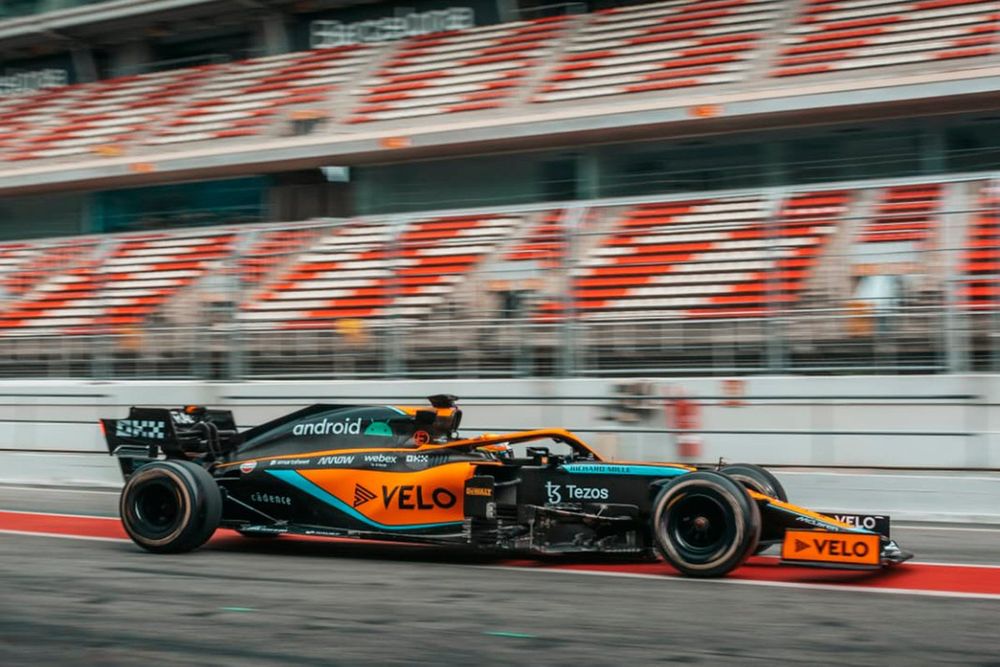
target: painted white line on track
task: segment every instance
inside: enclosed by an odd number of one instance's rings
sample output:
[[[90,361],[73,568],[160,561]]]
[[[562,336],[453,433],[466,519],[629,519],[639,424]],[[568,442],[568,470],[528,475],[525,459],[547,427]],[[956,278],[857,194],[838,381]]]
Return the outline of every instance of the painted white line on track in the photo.
[[[975,568],[1000,569],[1000,563],[947,563],[931,561],[925,561],[917,559],[912,559],[907,563],[923,565],[946,567],[964,567]],[[774,561],[780,561],[780,556],[767,554],[769,555],[759,555],[754,557],[764,559]]]
[[[973,593],[923,590],[917,589],[899,589],[830,584],[820,584],[740,579],[736,578],[725,578],[711,579],[636,573],[550,568],[527,568],[508,566],[472,566],[484,569],[493,569],[509,571],[571,574],[657,580],[663,582],[723,584],[814,590],[859,592],[947,598],[980,599],[1000,602],[1000,594]]]
[[[520,572],[536,572],[598,576],[654,580],[664,582],[676,582],[741,585],[810,590],[841,591],[963,599],[979,599],[1000,602],[1000,594],[975,593],[857,586],[844,584],[822,584],[742,579],[736,578],[702,579],[652,574],[540,567],[490,566],[455,564],[463,567]],[[5,534],[102,542],[130,542],[125,538],[114,538],[27,531],[0,529],[0,534]],[[921,563],[922,565],[991,568],[996,569],[998,566],[933,563]]]
[[[973,568],[996,569],[1000,569],[1000,564],[980,563],[944,563],[940,562],[915,560],[907,561],[918,565],[923,565],[937,567],[954,567]]]
[[[1000,526],[996,527],[971,527],[928,525],[892,525],[892,531],[903,530],[916,530],[939,531],[947,532],[951,531],[960,532],[1000,532]]]
[[[957,474],[899,474],[888,472],[839,472],[819,471],[815,472],[801,471],[787,471],[771,468],[770,470],[780,476],[804,475],[815,476],[850,477],[882,477],[894,479],[917,479],[921,480],[936,479],[942,479],[968,481],[979,481],[1000,482],[1000,474],[993,476],[968,476]]]
[[[0,492],[7,490],[20,490],[40,492],[65,493],[100,494],[121,494],[121,489],[110,488],[106,490],[94,489],[58,488],[52,487],[42,487],[19,485],[12,485],[0,484]]]
[[[130,542],[125,538],[115,538],[65,534],[44,532],[25,531],[5,529],[0,529],[0,533],[5,534],[28,536],[44,537],[79,540],[105,542]]]
[[[119,517],[113,516],[86,515],[62,513],[16,510],[0,508],[0,513],[4,513],[26,515],[60,517],[85,519],[108,520],[119,520]]]
[[[907,525],[892,525],[893,530],[915,530],[973,532],[1000,532],[1000,526],[994,527],[982,527],[944,526],[929,524],[909,524]],[[101,519],[118,518],[112,516],[86,515],[40,511],[20,510],[7,509],[0,507],[0,512],[4,512],[20,514],[33,514],[47,516],[72,517]],[[88,491],[88,493],[120,493],[117,491]],[[0,486],[0,490],[7,488],[35,488],[33,487],[8,487]],[[64,491],[59,489],[52,489],[56,491]]]
[[[87,515],[63,513],[16,510],[0,508],[0,513],[6,513],[22,515],[28,515],[45,516],[94,520],[119,521],[119,517],[112,516]],[[1000,563],[993,564],[987,563],[950,563],[913,559],[911,563],[924,565],[946,567],[994,568],[1000,568]],[[778,561],[780,556],[773,554],[757,555],[757,558]],[[63,535],[54,533],[49,536],[58,537]],[[980,529],[992,533],[992,529]],[[28,531],[26,534],[41,534]],[[981,530],[969,528],[959,530]],[[18,531],[3,531],[16,533]],[[88,539],[83,536],[79,539]],[[387,541],[386,544],[394,544]]]

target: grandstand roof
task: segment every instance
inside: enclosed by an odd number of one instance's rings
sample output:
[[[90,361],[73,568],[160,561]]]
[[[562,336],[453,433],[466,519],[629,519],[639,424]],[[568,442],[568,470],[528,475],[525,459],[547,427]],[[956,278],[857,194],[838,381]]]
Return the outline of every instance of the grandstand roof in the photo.
[[[292,11],[295,4],[304,5],[296,0],[109,0],[99,3],[0,20],[0,55],[16,49],[29,47],[35,50],[47,40],[55,44],[71,41],[88,42],[97,38],[103,42],[134,39],[135,33],[128,30],[153,24],[178,23],[189,20],[210,18],[224,21],[228,17],[245,18],[248,11]],[[364,4],[377,0],[310,0],[307,4],[310,11]]]

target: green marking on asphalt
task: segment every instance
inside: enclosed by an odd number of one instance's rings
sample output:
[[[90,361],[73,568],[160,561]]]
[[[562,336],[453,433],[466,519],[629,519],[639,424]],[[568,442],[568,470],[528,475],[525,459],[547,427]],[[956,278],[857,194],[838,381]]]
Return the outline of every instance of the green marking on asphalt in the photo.
[[[535,638],[535,635],[515,632],[497,631],[485,631],[485,635],[508,638],[517,638],[522,639]]]
[[[256,611],[252,608],[240,607],[222,607],[219,609],[223,611],[234,612],[251,612]]]

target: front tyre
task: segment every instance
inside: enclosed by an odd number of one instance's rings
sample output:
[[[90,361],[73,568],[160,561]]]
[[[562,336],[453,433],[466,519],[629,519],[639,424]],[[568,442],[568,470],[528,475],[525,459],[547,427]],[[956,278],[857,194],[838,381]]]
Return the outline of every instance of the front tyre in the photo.
[[[749,489],[784,502],[788,501],[787,493],[776,476],[766,469],[758,465],[745,463],[738,463],[722,467],[719,472],[724,474],[740,483],[745,487]],[[773,542],[759,544],[754,553],[759,554],[770,548]]]
[[[760,534],[761,520],[758,507],[741,484],[720,473],[709,471],[700,471],[678,477],[663,489],[655,501],[653,508],[653,535],[657,549],[667,562],[685,575],[695,577],[715,577],[724,576],[742,564],[757,547]]]
[[[776,476],[765,468],[754,464],[742,463],[723,466],[719,471],[742,484],[749,489],[784,502],[788,501],[787,493]]]
[[[219,526],[222,510],[222,497],[218,485],[209,473],[199,465],[185,461],[168,460],[150,463],[137,470],[129,479],[122,492],[120,500],[120,513],[123,525],[130,538],[139,546],[154,553],[181,553],[196,549],[207,541]]]

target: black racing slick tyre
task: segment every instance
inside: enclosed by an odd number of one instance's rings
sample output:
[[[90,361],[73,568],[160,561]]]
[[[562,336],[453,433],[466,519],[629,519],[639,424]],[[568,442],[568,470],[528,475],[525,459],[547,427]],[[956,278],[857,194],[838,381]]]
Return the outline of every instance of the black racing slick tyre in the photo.
[[[721,467],[720,472],[742,484],[749,489],[784,502],[788,501],[787,493],[776,476],[766,469],[754,464],[738,463]],[[766,543],[758,545],[754,554],[759,554],[770,548],[771,544]]]
[[[678,477],[663,489],[655,500],[653,508],[653,533],[656,548],[667,562],[685,575],[695,577],[721,577],[740,566],[756,549],[760,535],[761,521],[759,509],[742,485],[725,475],[711,471],[700,471]]]
[[[788,501],[787,493],[776,476],[766,469],[754,464],[738,463],[721,467],[720,472],[742,484],[747,488],[767,496],[775,498],[784,502]]]
[[[191,551],[201,546],[212,536],[220,522],[222,510],[222,495],[217,483],[205,469],[191,462],[169,460],[150,463],[137,470],[126,483],[120,498],[120,514],[124,528],[133,541],[142,548],[155,553],[179,553]]]

